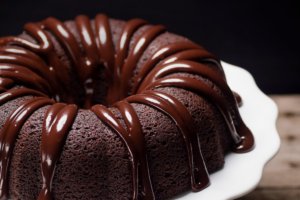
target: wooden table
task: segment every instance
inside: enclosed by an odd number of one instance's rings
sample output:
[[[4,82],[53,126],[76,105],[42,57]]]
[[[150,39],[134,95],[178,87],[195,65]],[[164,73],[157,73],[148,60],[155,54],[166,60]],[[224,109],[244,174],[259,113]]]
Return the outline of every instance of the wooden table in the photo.
[[[277,118],[276,126],[281,139],[281,147],[278,154],[264,168],[262,179],[258,186],[254,191],[243,197],[237,200],[300,200],[300,95],[290,95],[282,96],[272,95],[271,97],[277,104],[279,111],[278,120]]]

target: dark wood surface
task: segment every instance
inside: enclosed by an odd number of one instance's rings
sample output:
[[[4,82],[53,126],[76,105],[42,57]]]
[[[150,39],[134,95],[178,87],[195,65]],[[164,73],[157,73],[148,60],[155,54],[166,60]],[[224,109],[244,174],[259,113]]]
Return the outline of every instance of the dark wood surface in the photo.
[[[300,95],[278,96],[270,96],[276,103],[279,109],[279,113],[276,125],[281,141],[281,147],[277,155],[266,166],[263,172],[262,180],[254,191],[244,197],[237,199],[240,200],[300,200],[300,127]]]

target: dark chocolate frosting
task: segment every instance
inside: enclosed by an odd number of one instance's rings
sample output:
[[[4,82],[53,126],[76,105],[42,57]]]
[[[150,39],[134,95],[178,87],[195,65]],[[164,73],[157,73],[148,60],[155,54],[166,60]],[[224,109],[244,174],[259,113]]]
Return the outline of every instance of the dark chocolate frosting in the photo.
[[[70,128],[76,116],[78,108],[76,105],[72,104],[68,105],[61,103],[56,103],[48,109],[44,119],[43,126],[41,141],[41,163],[43,180],[43,184],[41,192],[38,198],[40,200],[52,200],[52,180],[55,172],[56,164],[59,158],[66,138]]]
[[[198,192],[203,189],[209,186],[210,183],[209,178],[202,155],[201,154],[200,145],[196,129],[192,119],[187,110],[185,106],[179,102],[176,98],[158,91],[150,91],[148,90],[141,94],[128,97],[125,100],[131,103],[140,103],[152,106],[168,115],[172,119],[173,119],[181,131],[183,135],[186,144],[188,155],[190,168],[191,180],[191,187],[194,192]]]
[[[133,184],[133,199],[138,199],[139,173],[141,180],[141,197],[146,200],[155,199],[150,177],[147,156],[147,151],[142,128],[138,117],[131,103],[138,103],[153,107],[167,115],[176,123],[184,138],[188,155],[190,171],[191,189],[197,192],[209,186],[210,182],[208,174],[201,152],[197,131],[192,118],[183,104],[174,97],[152,89],[169,86],[183,88],[205,98],[218,108],[231,135],[234,144],[233,151],[240,153],[250,151],[254,146],[254,138],[250,131],[241,119],[238,109],[241,99],[238,95],[233,93],[227,85],[225,75],[219,60],[200,46],[191,42],[178,42],[169,44],[158,49],[146,62],[138,74],[132,87],[131,82],[137,64],[148,45],[160,34],[166,32],[166,27],[159,25],[153,26],[145,31],[137,40],[135,44],[128,54],[130,40],[136,30],[149,23],[140,19],[133,19],[127,22],[123,28],[116,51],[113,44],[109,21],[106,15],[100,14],[95,17],[95,33],[88,17],[83,15],[76,17],[75,21],[82,43],[84,54],[74,36],[65,24],[54,18],[50,18],[38,23],[29,23],[24,26],[24,31],[31,35],[36,40],[37,44],[18,37],[0,37],[0,105],[19,97],[30,95],[35,96],[16,109],[7,120],[0,135],[1,176],[0,181],[0,199],[7,199],[8,193],[7,172],[13,147],[17,136],[23,125],[33,112],[46,105],[52,105],[45,114],[41,140],[41,163],[43,187],[38,200],[52,200],[52,180],[55,172],[56,164],[59,159],[67,136],[77,114],[78,106],[74,105],[74,98],[71,94],[70,87],[70,77],[66,66],[55,52],[54,46],[46,30],[51,31],[65,50],[74,65],[81,84],[85,90],[85,101],[82,107],[86,109],[90,108],[101,120],[121,137],[129,152],[132,164]],[[104,66],[108,82],[107,104],[119,109],[127,127],[123,127],[119,121],[108,108],[102,105],[93,105],[97,69],[100,64]],[[179,72],[184,72],[200,76],[209,80],[221,90],[228,103],[207,84],[192,78],[167,76]],[[198,62],[213,62],[219,67],[218,72]],[[25,88],[10,90],[16,83],[32,89]],[[235,125],[232,118],[234,113]],[[65,103],[55,103],[54,99],[58,102]]]
[[[45,97],[36,97],[27,101],[17,108],[10,116],[7,120],[4,126],[0,135],[0,150],[1,150],[0,154],[1,158],[0,163],[1,168],[0,181],[1,182],[0,199],[7,199],[8,197],[8,169],[11,156],[14,147],[15,141],[23,125],[27,119],[34,111],[43,106],[52,104],[56,101]]]
[[[243,105],[243,101],[241,97],[238,93],[234,92],[233,93],[234,95],[239,107],[241,107]]]

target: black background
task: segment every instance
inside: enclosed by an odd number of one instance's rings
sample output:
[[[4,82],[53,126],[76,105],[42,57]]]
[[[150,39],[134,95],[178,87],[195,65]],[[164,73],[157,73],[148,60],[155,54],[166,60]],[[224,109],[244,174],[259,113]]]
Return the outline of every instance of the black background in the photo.
[[[149,1],[133,0],[120,0],[116,1],[110,0],[86,0],[82,1],[76,0],[12,0],[6,1],[0,0],[0,36],[17,35],[21,32],[24,24],[29,21],[36,22],[50,16],[63,20],[74,19],[77,14],[84,14],[92,18],[98,13],[102,12],[113,18],[128,20],[136,17],[145,19],[153,24],[163,24],[172,32],[185,36],[204,47],[222,60],[235,65],[241,66],[251,72],[258,85],[265,93],[272,94],[300,93],[300,1],[224,1],[199,1],[186,0],[182,1],[170,0],[153,0]]]

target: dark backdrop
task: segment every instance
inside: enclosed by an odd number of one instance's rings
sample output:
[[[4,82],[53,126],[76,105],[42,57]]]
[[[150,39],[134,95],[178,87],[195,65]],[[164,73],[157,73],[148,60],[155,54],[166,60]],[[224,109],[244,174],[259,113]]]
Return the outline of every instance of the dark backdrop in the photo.
[[[154,24],[163,24],[172,32],[185,36],[203,46],[222,60],[246,68],[254,77],[258,85],[264,92],[269,94],[300,93],[300,23],[300,1],[248,1],[226,1],[158,0],[145,1],[137,0],[121,0],[117,1],[111,0],[64,0],[12,0],[6,1],[0,0],[0,36],[15,35],[20,33],[24,24],[29,21],[36,22],[49,16],[53,16],[61,20],[73,19],[77,14],[85,14],[92,18],[98,13],[102,12],[113,18],[128,20],[136,17],[145,19]]]

